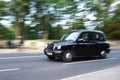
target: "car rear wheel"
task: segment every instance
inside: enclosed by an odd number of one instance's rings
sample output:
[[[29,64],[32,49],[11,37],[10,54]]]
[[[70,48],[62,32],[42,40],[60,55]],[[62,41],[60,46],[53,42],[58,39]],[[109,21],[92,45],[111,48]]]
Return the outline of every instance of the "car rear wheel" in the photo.
[[[106,58],[107,54],[106,55],[106,50],[105,52],[104,50],[100,52],[100,56],[99,56],[101,59]]]
[[[73,55],[72,51],[66,51],[63,56],[63,61],[66,62],[71,62],[73,59]]]

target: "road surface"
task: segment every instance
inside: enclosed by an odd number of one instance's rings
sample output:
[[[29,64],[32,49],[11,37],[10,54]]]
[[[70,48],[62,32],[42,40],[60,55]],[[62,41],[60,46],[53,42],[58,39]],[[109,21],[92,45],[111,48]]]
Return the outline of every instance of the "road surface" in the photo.
[[[67,63],[63,62],[60,60],[53,61],[49,60],[46,56],[40,53],[34,54],[22,53],[6,54],[0,54],[0,80],[65,80],[63,79],[71,77],[88,73],[93,72],[110,68],[118,66],[120,66],[120,49],[112,49],[110,55],[109,53],[106,59],[88,58],[75,59],[73,62]]]

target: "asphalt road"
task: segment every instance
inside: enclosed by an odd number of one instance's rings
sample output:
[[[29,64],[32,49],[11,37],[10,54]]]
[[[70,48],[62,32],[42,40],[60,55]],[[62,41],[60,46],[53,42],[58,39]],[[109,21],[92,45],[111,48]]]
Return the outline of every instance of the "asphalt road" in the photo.
[[[83,74],[88,73],[105,69],[117,66],[120,66],[120,49],[112,49],[111,53],[110,53],[106,59],[88,58],[75,59],[74,61],[69,63],[65,63],[60,60],[53,61],[49,60],[46,56],[41,54],[42,53],[34,54],[19,53],[13,54],[0,54],[0,80],[61,80],[65,78],[68,78],[74,76]]]

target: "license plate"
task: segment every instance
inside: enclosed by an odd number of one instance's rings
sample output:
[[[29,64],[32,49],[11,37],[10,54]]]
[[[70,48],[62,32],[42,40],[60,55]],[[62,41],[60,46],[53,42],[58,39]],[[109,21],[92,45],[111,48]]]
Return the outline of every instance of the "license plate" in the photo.
[[[47,53],[48,55],[52,55],[52,53]]]

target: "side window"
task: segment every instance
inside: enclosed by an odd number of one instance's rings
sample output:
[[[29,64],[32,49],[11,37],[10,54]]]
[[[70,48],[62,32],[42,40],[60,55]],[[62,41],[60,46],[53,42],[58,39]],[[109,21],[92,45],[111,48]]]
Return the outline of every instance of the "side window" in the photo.
[[[101,36],[97,33],[93,33],[92,38],[93,40],[98,41],[99,41],[100,37]]]
[[[83,32],[80,36],[80,39],[84,40],[82,41],[84,42],[88,42],[89,40],[89,35],[86,31],[84,34]]]
[[[92,37],[91,35],[92,39],[92,40],[97,41],[104,41],[105,39],[104,35],[100,33],[92,33]]]

